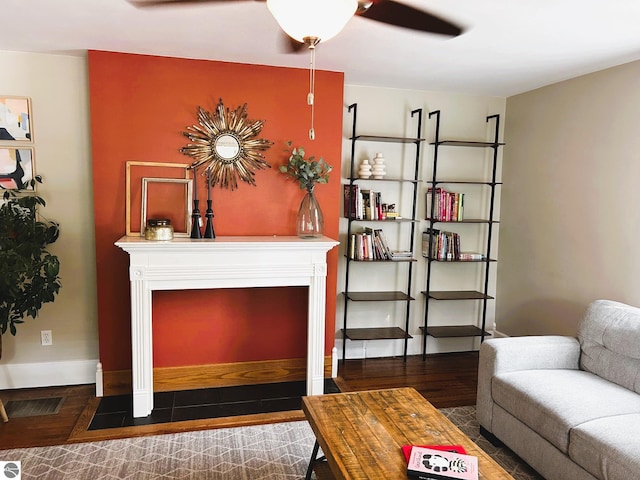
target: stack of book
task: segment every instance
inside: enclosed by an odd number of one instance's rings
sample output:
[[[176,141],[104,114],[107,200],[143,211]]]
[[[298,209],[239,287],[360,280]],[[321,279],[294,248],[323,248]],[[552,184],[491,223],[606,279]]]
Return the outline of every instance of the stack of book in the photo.
[[[464,193],[449,192],[440,187],[433,188],[429,187],[427,191],[426,198],[426,220],[432,219],[436,221],[450,222],[463,220],[464,202]],[[431,218],[432,209],[433,207],[433,218]]]
[[[447,261],[460,260],[460,235],[454,232],[441,231],[436,229],[428,229],[423,233],[422,240],[422,251],[424,257],[440,261]],[[431,250],[428,249],[431,245]]]
[[[349,247],[349,258],[355,260],[392,260],[393,253],[389,247],[386,238],[382,229],[376,229],[366,228],[360,233],[352,234]]]
[[[460,248],[460,235],[454,232],[441,231],[436,229],[427,229],[422,236],[422,251],[423,257],[441,261],[482,261],[486,260],[486,256],[478,252],[463,252]],[[431,246],[431,252],[429,255],[429,246]]]
[[[399,218],[397,213],[393,209],[394,206],[383,203],[381,193],[366,189],[360,189],[357,184],[349,185],[343,185],[344,189],[344,217],[354,220],[383,220]]]
[[[362,203],[364,208],[364,215],[363,219],[370,220],[380,220],[384,219],[383,212],[383,208],[381,196],[381,193],[370,190],[361,190],[362,199]]]
[[[484,254],[477,252],[460,252],[460,258],[458,258],[462,261],[481,261],[486,259],[486,256]]]
[[[393,251],[392,250],[390,259],[394,261],[404,261],[411,260],[413,255],[411,251]]]

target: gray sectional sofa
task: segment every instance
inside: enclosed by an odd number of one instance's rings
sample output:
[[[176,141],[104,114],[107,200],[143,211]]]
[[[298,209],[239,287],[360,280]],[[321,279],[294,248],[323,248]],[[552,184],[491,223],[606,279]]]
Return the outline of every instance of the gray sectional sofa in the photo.
[[[539,336],[487,339],[480,348],[477,405],[477,419],[484,433],[495,436],[548,480],[621,480],[640,479],[640,309],[608,300],[597,300],[591,304],[579,326],[577,338],[560,336]]]

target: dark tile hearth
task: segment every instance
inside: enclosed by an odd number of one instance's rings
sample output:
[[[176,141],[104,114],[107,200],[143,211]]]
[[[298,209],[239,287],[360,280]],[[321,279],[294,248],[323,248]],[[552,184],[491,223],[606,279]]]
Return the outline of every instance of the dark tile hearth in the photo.
[[[103,397],[87,430],[93,430],[201,419],[296,410],[301,409],[301,397],[306,394],[306,381],[273,383],[166,392],[158,392],[154,394],[154,409],[149,417],[133,418],[132,395],[124,395]],[[324,393],[340,393],[339,389],[332,379],[325,379]]]

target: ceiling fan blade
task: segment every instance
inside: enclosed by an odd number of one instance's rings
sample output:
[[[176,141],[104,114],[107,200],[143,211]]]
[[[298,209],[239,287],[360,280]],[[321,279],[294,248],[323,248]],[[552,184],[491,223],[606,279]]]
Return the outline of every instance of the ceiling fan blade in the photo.
[[[390,0],[380,0],[369,4],[368,8],[366,5],[358,9],[356,15],[383,23],[423,32],[433,33],[451,36],[457,36],[464,32],[462,28],[446,20],[418,9]]]
[[[210,3],[223,3],[235,1],[247,1],[245,0],[127,0],[136,7],[150,7],[166,5],[184,4],[185,5],[189,4]],[[266,1],[264,0],[255,0],[258,1]]]

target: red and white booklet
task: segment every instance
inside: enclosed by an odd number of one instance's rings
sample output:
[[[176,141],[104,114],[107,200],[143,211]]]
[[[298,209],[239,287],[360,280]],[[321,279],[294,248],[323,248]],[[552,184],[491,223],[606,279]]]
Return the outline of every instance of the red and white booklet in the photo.
[[[463,454],[467,453],[462,445],[402,445],[401,449],[406,461],[408,462],[410,457],[411,449],[418,446],[422,448],[437,450],[443,450],[451,452],[455,452]]]
[[[468,455],[462,453],[444,450],[413,446],[410,451],[407,469],[408,476],[418,479],[425,480],[478,480],[478,461],[477,457]]]

